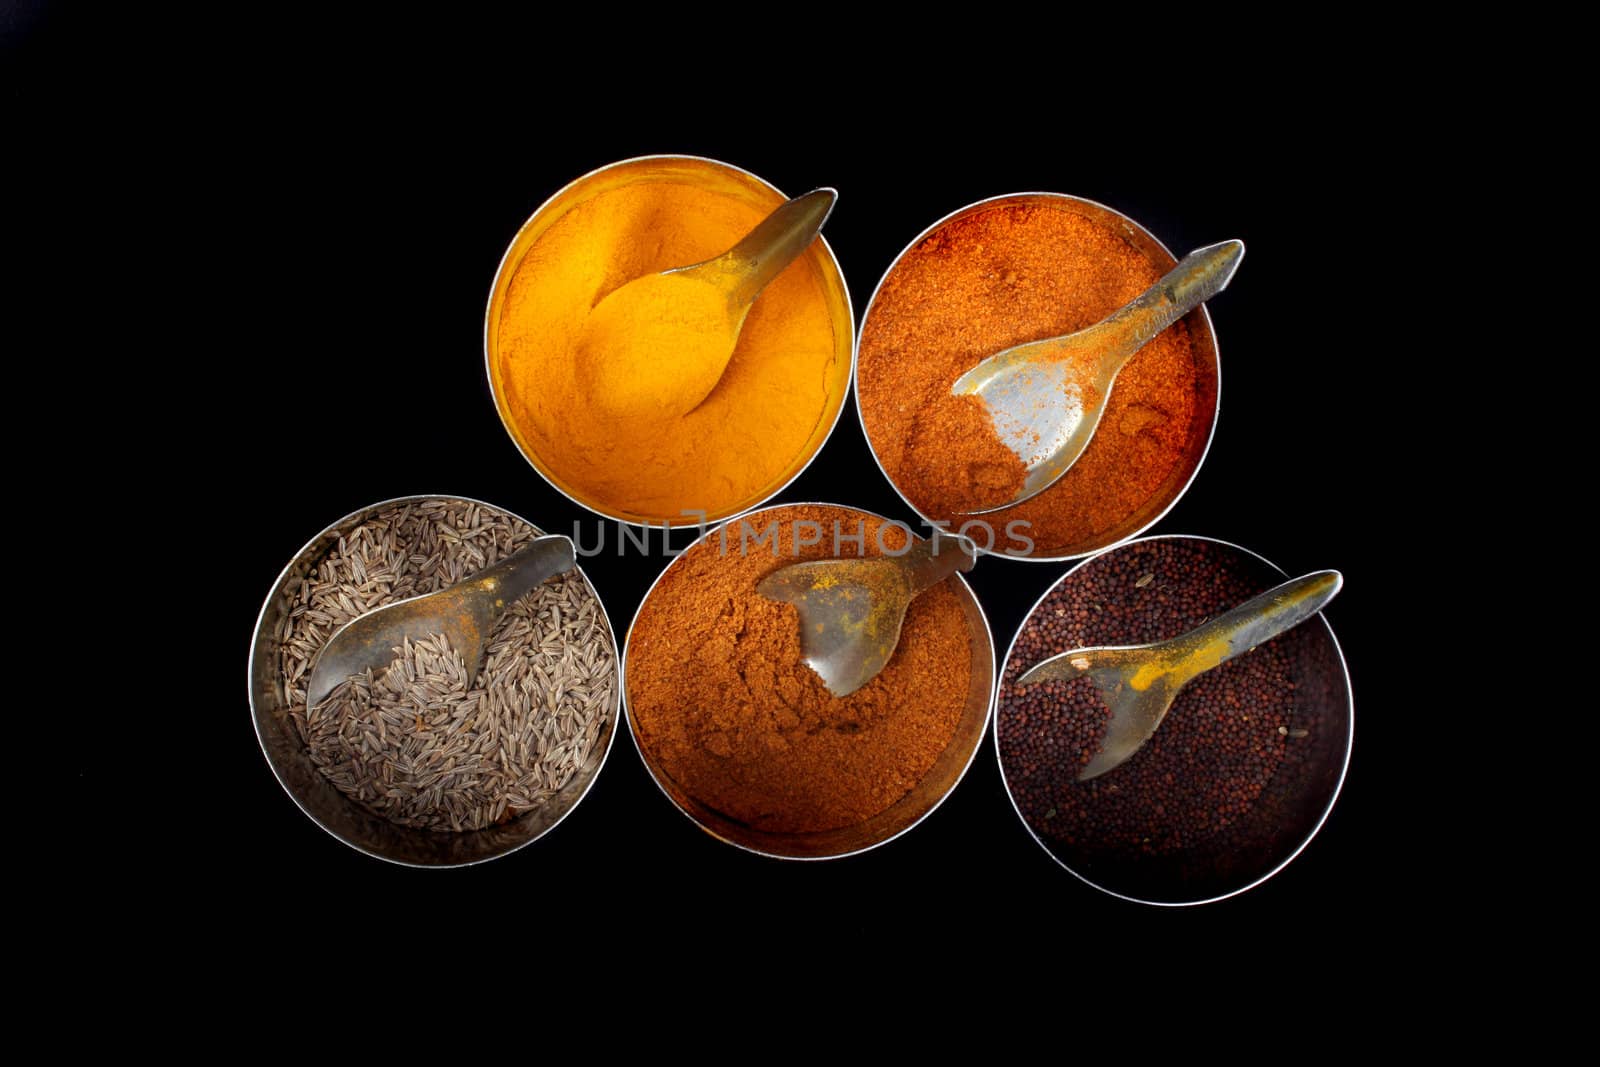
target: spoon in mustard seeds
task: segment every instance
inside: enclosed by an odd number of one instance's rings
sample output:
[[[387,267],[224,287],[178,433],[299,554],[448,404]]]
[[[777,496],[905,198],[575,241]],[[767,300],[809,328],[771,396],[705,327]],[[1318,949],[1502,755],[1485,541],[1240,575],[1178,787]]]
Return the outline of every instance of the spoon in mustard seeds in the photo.
[[[1014,506],[1044,491],[1072,467],[1087,448],[1099,424],[1118,373],[1145,344],[1190,311],[1226,288],[1245,254],[1242,241],[1230,240],[1191,252],[1151,288],[1098,323],[1070,334],[1021,344],[988,357],[956,380],[950,391],[953,396],[975,395],[985,403],[996,437],[1022,461],[1027,473],[1019,493],[1004,503],[968,512],[975,515]]]
[[[307,684],[307,708],[318,706],[339,684],[370,669],[375,672],[387,669],[406,640],[417,641],[442,633],[467,667],[469,689],[481,666],[490,632],[509,606],[544,581],[575,566],[574,542],[563,535],[539,536],[513,554],[444,589],[384,605],[354,619],[335,631],[319,654]]]
[[[1199,675],[1248,652],[1316,615],[1338,592],[1344,581],[1339,571],[1327,570],[1308,574],[1268,590],[1179,636],[1155,643],[1133,646],[1080,648],[1055,655],[1028,668],[1014,684],[1021,687],[1055,679],[1091,678],[1110,713],[1110,721],[1099,750],[1077,776],[1083,782],[1107,773],[1131,757],[1156,733],[1181,689]]]
[[[591,402],[615,415],[657,420],[684,415],[701,404],[720,381],[736,347],[747,314],[762,290],[811,245],[838,198],[835,189],[821,188],[783,203],[726,252],[703,262],[637,278],[606,295],[589,313],[577,345],[577,363]]]
[[[964,536],[935,533],[929,540],[913,541],[904,553],[870,558],[819,560],[787,565],[766,576],[756,587],[761,596],[793,604],[799,612],[802,657],[834,696],[843,697],[855,692],[880,673],[894,655],[907,609],[913,599],[956,571],[970,571],[977,555],[972,541]]]

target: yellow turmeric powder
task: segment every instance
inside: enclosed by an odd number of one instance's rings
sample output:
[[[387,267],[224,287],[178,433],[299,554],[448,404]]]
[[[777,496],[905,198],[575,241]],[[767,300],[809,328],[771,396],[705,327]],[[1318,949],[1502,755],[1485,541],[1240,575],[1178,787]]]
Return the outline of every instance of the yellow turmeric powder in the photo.
[[[711,521],[754,506],[781,487],[820,447],[838,415],[848,383],[853,326],[842,279],[822,242],[816,242],[763,290],[746,317],[725,371],[702,403],[679,416],[668,399],[652,410],[618,389],[650,389],[672,370],[664,361],[625,387],[605,364],[584,359],[584,345],[626,343],[642,333],[694,335],[693,310],[676,301],[661,309],[680,324],[590,322],[604,297],[637,278],[710,259],[733,245],[785,199],[744,172],[705,160],[654,157],[604,168],[571,185],[531,218],[508,252],[491,300],[486,338],[490,380],[503,421],[523,452],[557,487],[598,512],[630,520],[683,522],[684,512],[704,511]]]

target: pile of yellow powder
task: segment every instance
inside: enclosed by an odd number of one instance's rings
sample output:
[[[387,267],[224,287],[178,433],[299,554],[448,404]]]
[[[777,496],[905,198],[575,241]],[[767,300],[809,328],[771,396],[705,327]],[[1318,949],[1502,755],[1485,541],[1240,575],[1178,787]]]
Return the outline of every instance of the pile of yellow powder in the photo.
[[[683,512],[704,511],[712,519],[749,507],[776,489],[821,443],[821,436],[839,409],[847,382],[851,323],[830,312],[827,252],[817,243],[764,289],[747,316],[723,377],[697,408],[662,420],[630,417],[589,394],[592,378],[579,367],[588,314],[608,293],[641,276],[708,260],[731,247],[783,200],[775,191],[753,188],[740,194],[723,178],[698,185],[680,169],[672,177],[648,177],[615,188],[599,182],[597,194],[579,199],[539,234],[514,266],[496,322],[490,371],[504,417],[520,445],[564,491],[599,511],[628,519],[683,522]]]

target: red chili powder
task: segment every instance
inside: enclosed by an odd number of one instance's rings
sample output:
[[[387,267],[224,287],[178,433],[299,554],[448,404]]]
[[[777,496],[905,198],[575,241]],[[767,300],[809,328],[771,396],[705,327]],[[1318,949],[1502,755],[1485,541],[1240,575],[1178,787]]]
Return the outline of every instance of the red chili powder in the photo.
[[[639,611],[628,642],[625,683],[630,718],[650,762],[696,800],[740,822],[765,832],[817,832],[858,824],[890,807],[918,783],[949,744],[963,715],[971,679],[971,637],[953,577],[920,594],[909,606],[895,654],[879,675],[847,698],[834,697],[801,658],[799,616],[793,605],[763,598],[754,588],[764,575],[796,561],[834,557],[834,523],[846,538],[862,537],[864,545],[841,539],[838,556],[879,556],[881,520],[839,507],[799,506],[768,509],[731,522],[685,552],[660,579]],[[905,530],[892,524],[883,530],[882,547],[894,552],[904,546]],[[775,522],[775,542],[754,543]]]
[[[859,350],[858,387],[862,417],[872,447],[896,487],[926,516],[961,526],[970,512],[1004,502],[1020,488],[1025,472],[1022,462],[996,438],[981,399],[949,395],[955,379],[990,355],[1017,344],[1070,333],[1096,323],[1155,283],[1167,269],[1100,222],[1078,213],[1069,200],[1027,198],[998,201],[941,225],[904,254],[883,282],[866,316]],[[1188,325],[1198,310],[1153,339],[1126,364],[1114,383],[1102,423],[1077,464],[1047,491],[1017,506],[981,516],[995,531],[994,548],[1020,550],[1005,534],[1008,524],[1023,520],[1037,555],[1067,555],[1091,551],[1132,533],[1131,524],[1149,504],[1189,477],[1199,460],[1215,409],[1216,375],[1197,351]]]

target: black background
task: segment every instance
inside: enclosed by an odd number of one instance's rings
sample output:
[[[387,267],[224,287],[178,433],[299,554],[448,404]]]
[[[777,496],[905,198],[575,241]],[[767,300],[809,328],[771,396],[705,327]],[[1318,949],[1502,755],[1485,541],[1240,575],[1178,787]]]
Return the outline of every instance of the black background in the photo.
[[[1364,869],[1385,725],[1366,715],[1360,618],[1375,599],[1358,557],[1355,525],[1330,502],[1355,497],[1333,438],[1312,431],[1335,415],[1322,391],[1332,341],[1286,319],[1321,251],[1271,175],[1200,171],[1181,180],[1153,166],[1104,167],[1054,145],[1010,143],[982,135],[836,149],[821,140],[791,145],[698,122],[634,129],[502,130],[429,122],[297,114],[294,134],[273,142],[283,168],[272,198],[252,208],[263,265],[295,265],[268,329],[292,374],[265,374],[251,398],[241,464],[280,489],[261,502],[240,559],[235,623],[239,672],[256,613],[279,568],[326,523],[382,498],[427,491],[488,499],[557,532],[581,522],[592,545],[596,521],[531,471],[498,422],[483,374],[482,313],[499,256],[526,217],[563,184],[599,164],[650,152],[702,154],[747,168],[792,195],[823,183],[841,190],[827,230],[859,314],[889,262],[916,233],[947,212],[981,197],[1032,189],[1070,192],[1116,206],[1178,252],[1233,236],[1247,242],[1247,259],[1233,285],[1210,305],[1222,350],[1221,414],[1211,453],[1186,497],[1152,532],[1202,533],[1251,547],[1291,573],[1337,566],[1348,584],[1327,615],[1345,644],[1358,703],[1358,742],[1344,796],[1317,840],[1279,876],[1245,895],[1180,917],[1141,915],[1160,924],[1273,921],[1324,910]],[[746,855],[700,833],[658,793],[624,733],[590,794],[568,819],[532,847],[482,867],[447,874],[402,870],[357,854],[310,825],[277,786],[256,747],[241,699],[227,745],[239,765],[241,831],[252,847],[234,858],[252,881],[339,881],[364,897],[390,888],[464,894],[545,886],[604,907],[634,902],[692,914],[710,902],[732,928],[781,913],[788,933],[832,938],[876,924],[920,923],[934,898],[952,897],[981,912],[1052,906],[1095,914],[1131,908],[1077,882],[1035,846],[1007,804],[989,737],[965,780],[940,809],[905,837],[864,855],[824,864],[789,864]],[[851,399],[824,451],[777,500],[832,500],[916,522],[872,462]],[[986,559],[971,577],[1003,653],[1027,609],[1068,565]],[[293,476],[307,441],[337,448],[346,438],[301,421],[322,390],[362,397],[370,410],[410,413],[360,427],[359,447],[324,480]],[[621,638],[664,557],[608,553],[585,564]]]
[[[1292,127],[1274,121],[1271,83],[1240,94],[1225,122],[1098,95],[1092,108],[1022,90],[1023,102],[925,70],[921,80],[724,103],[629,85],[581,102],[548,70],[495,92],[462,85],[424,62],[405,80],[255,61],[235,72],[216,54],[180,95],[168,90],[131,169],[162,161],[164,231],[186,260],[159,315],[194,340],[166,371],[205,369],[227,388],[187,438],[191,478],[229,515],[232,533],[213,628],[201,636],[217,666],[191,704],[203,717],[221,832],[198,834],[181,850],[196,889],[285,901],[332,893],[378,925],[410,919],[419,901],[556,898],[573,903],[571,922],[541,924],[539,937],[576,951],[603,925],[621,923],[655,950],[671,943],[766,955],[779,948],[865,961],[871,941],[961,938],[1002,947],[1078,946],[1133,921],[1139,938],[1270,938],[1287,929],[1330,950],[1366,919],[1392,851],[1398,721],[1383,701],[1384,581],[1367,526],[1378,483],[1328,426],[1377,416],[1375,401],[1329,390],[1350,354],[1320,294],[1336,294],[1360,251],[1344,243],[1364,222],[1357,189],[1379,151],[1337,101],[1305,101]],[[286,561],[328,522],[380,499],[426,491],[480,497],[560,533],[599,522],[540,480],[500,426],[483,376],[483,310],[500,255],[525,219],[563,184],[605,163],[649,153],[701,154],[746,168],[791,195],[825,183],[841,193],[826,229],[859,316],[884,270],[915,233],[964,203],[1007,192],[1050,189],[1098,200],[1134,217],[1176,253],[1235,236],[1249,248],[1234,284],[1209,305],[1222,349],[1221,414],[1208,458],[1185,497],[1150,533],[1197,533],[1240,543],[1293,574],[1330,566],[1345,571],[1346,587],[1327,613],[1345,650],[1356,698],[1356,748],[1342,798],[1316,840],[1281,874],[1243,895],[1194,909],[1157,909],[1120,902],[1080,883],[1036,847],[1005,798],[989,735],[960,787],[913,832],[861,856],[809,865],[762,859],[721,844],[693,827],[654,787],[624,729],[591,793],[563,824],[525,850],[481,866],[446,872],[410,870],[364,857],[306,820],[273,779],[249,725],[244,663],[260,603]],[[851,397],[826,448],[775,501],[827,500],[916,521],[871,461]],[[1071,565],[984,559],[971,576],[1002,655],[1028,607]],[[621,640],[663,557],[608,554],[584,563]],[[319,396],[357,395],[371,412],[401,412],[335,430],[315,416]]]
[[[292,491],[256,516],[237,611],[241,648],[275,572],[325,523],[382,498],[418,492],[460,493],[500,504],[555,532],[581,524],[591,546],[599,521],[562,497],[529,468],[500,426],[485,382],[481,340],[483,308],[499,256],[526,216],[561,185],[598,164],[653,151],[700,154],[739,164],[793,195],[822,183],[841,190],[827,229],[859,314],[884,270],[909,239],[944,213],[980,197],[1029,189],[1066,191],[1108,203],[1139,220],[1176,251],[1239,236],[1249,249],[1235,284],[1210,305],[1222,350],[1221,415],[1211,453],[1188,494],[1154,531],[1204,534],[1242,543],[1293,573],[1330,566],[1345,569],[1348,587],[1328,613],[1338,633],[1372,593],[1325,491],[1343,480],[1333,442],[1296,429],[1326,418],[1310,388],[1324,373],[1309,330],[1287,338],[1273,304],[1291,300],[1310,251],[1296,228],[1301,219],[1232,174],[1182,185],[1151,173],[1109,173],[1048,151],[1011,150],[988,159],[989,145],[944,146],[935,160],[884,143],[872,155],[773,146],[749,135],[704,129],[546,140],[533,147],[510,137],[477,147],[449,130],[411,127],[340,135],[305,149],[303,183],[285,183],[261,226],[284,260],[303,250],[294,296],[281,307],[278,342],[326,390],[363,397],[370,410],[410,412],[392,424],[364,424],[346,470],[326,480],[283,479]],[[534,846],[480,869],[424,877],[506,884],[556,873],[576,892],[619,893],[618,875],[648,873],[654,892],[689,901],[711,892],[764,908],[810,900],[913,891],[983,872],[970,891],[987,903],[1055,899],[1094,911],[1126,907],[1075,882],[1032,843],[1007,804],[989,739],[959,790],[917,830],[872,853],[823,865],[786,864],[745,855],[701,834],[660,796],[624,734],[590,795],[566,822]],[[255,751],[241,707],[235,740],[254,793],[245,797],[261,873],[293,871],[381,885],[420,877],[359,856],[321,833],[294,810]],[[1211,910],[1221,914],[1299,910],[1345,883],[1362,848],[1359,823],[1375,747],[1364,718],[1347,794],[1317,841],[1276,880]],[[916,522],[873,463],[851,400],[823,452],[778,499],[837,501]],[[1001,656],[1029,606],[1069,565],[986,559],[970,577],[991,620]],[[621,637],[665,560],[661,553],[616,555],[617,527],[609,523],[606,553],[584,564]],[[287,433],[265,433],[245,451],[244,465],[265,475],[298,467],[302,442],[320,438],[315,424]],[[312,396],[302,381],[286,376],[259,383],[257,426],[296,420]],[[1362,648],[1345,633],[1360,709]]]

